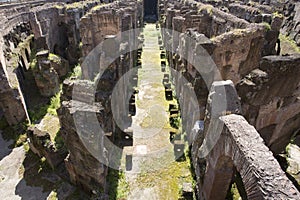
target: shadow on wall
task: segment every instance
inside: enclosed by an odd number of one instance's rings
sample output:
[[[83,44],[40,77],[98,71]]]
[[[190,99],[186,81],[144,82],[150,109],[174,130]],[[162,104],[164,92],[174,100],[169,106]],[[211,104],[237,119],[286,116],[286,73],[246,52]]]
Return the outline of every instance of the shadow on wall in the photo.
[[[48,165],[45,160],[41,159],[32,152],[30,150],[26,155],[26,156],[23,162],[23,167],[20,168],[19,173],[23,173],[23,177],[17,185],[15,189],[15,194],[21,197],[22,200],[45,200],[52,197],[59,200],[66,199],[75,192],[75,187],[65,181],[69,178],[64,168],[64,164],[61,164],[58,168],[53,171]],[[75,197],[70,199],[76,199]]]
[[[0,151],[0,161],[4,158],[11,153],[12,149],[9,147],[14,143],[11,141],[7,141],[3,138],[2,134],[2,130],[0,130],[0,148],[1,146]]]

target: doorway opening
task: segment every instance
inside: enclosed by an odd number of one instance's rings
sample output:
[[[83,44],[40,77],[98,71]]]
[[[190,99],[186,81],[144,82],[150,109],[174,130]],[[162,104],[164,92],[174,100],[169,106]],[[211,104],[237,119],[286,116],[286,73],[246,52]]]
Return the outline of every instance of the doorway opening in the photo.
[[[158,4],[157,0],[144,0],[144,21],[151,23],[155,23],[158,19],[158,15],[157,11],[158,13],[157,4]]]

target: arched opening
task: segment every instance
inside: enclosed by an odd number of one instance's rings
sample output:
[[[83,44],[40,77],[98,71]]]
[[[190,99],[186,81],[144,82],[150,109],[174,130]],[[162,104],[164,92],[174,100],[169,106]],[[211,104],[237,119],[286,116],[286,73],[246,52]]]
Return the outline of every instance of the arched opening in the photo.
[[[144,19],[146,22],[150,22],[153,23],[157,21],[158,20],[157,5],[157,0],[144,0]]]

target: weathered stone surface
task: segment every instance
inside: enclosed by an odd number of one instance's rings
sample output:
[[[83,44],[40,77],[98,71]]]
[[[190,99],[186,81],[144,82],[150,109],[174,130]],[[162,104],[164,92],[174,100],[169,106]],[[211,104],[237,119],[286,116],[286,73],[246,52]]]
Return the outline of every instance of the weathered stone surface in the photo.
[[[287,161],[288,165],[287,172],[288,173],[295,178],[298,184],[300,184],[300,174],[299,176],[300,168],[300,150],[299,146],[298,146],[294,144],[289,144],[287,147]]]
[[[213,40],[216,47],[213,53],[213,58],[221,73],[223,79],[228,79],[232,80],[235,85],[242,77],[248,73],[253,69],[258,67],[261,57],[261,50],[264,44],[264,34],[265,30],[261,27],[254,27],[252,28],[232,31],[224,34],[217,37]]]
[[[18,88],[10,88],[12,87],[9,82],[7,75],[4,70],[6,69],[1,65],[0,68],[0,107],[9,125],[15,125],[21,122],[26,119],[26,115],[27,111],[22,101],[22,97],[20,95]]]
[[[300,36],[299,34],[300,26],[298,22],[300,21],[300,3],[296,1],[287,1],[285,2],[284,13],[285,19],[283,23],[282,29],[282,33],[288,36],[292,39],[296,41],[297,45],[300,45]]]
[[[45,51],[41,51],[36,54],[36,65],[33,70],[34,77],[38,88],[42,96],[49,97],[55,95],[59,90],[59,77],[57,73],[53,67],[52,67],[51,63],[48,59],[49,53],[47,50],[43,50]]]
[[[41,157],[45,157],[48,163],[53,169],[63,162],[67,154],[66,149],[63,148],[62,144],[58,144],[59,141],[57,141],[56,134],[58,134],[59,128],[60,127],[58,117],[47,114],[39,124],[34,126],[34,127],[28,129],[27,135],[29,139],[29,141],[30,149],[39,156]]]
[[[104,163],[102,163],[88,150],[86,145],[94,145],[93,142],[99,142],[98,138],[90,139],[91,144],[84,143],[88,140],[82,140],[82,136],[79,136],[77,132],[76,126],[87,126],[90,124],[88,122],[82,121],[83,125],[76,124],[74,117],[81,115],[87,115],[92,114],[99,113],[99,108],[90,106],[91,105],[74,101],[67,102],[63,101],[61,107],[58,111],[60,122],[62,127],[61,131],[64,142],[66,146],[69,151],[69,154],[65,160],[65,163],[70,176],[71,182],[81,187],[86,191],[90,193],[94,190],[103,190],[105,185],[106,180],[107,168]],[[99,149],[98,153],[106,158],[105,154],[104,149]],[[93,133],[83,133],[81,134],[87,134],[86,138],[93,137]]]
[[[224,199],[226,195],[227,191],[233,172],[233,165],[241,175],[244,184],[248,199],[296,199],[300,198],[300,193],[281,169],[278,163],[270,151],[265,145],[259,134],[254,127],[249,125],[247,121],[242,116],[234,115],[229,115],[227,116],[223,116],[219,119],[224,125],[223,131],[217,143],[206,159],[206,172],[200,186],[200,198],[211,199]]]
[[[298,74],[299,74],[300,59],[299,55],[294,55],[290,56],[267,56],[262,59],[259,69],[254,70],[243,79],[237,86],[238,95],[240,95],[244,114],[247,120],[260,132],[266,143],[271,149],[276,154],[281,152],[289,142],[292,135],[299,127],[299,109],[300,104],[298,99],[299,93],[299,88],[298,88],[300,81]]]
[[[63,77],[66,76],[69,71],[69,64],[68,60],[65,59],[59,56],[54,54],[50,54],[48,58],[50,62],[52,68],[56,71],[59,76],[59,77]]]

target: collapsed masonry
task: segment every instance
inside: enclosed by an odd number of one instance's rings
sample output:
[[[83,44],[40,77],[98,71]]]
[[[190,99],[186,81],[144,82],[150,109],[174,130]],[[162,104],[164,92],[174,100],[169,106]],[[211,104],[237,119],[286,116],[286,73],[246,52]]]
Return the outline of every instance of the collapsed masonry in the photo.
[[[248,199],[300,199],[300,194],[287,178],[272,154],[276,155],[283,151],[298,127],[300,118],[299,99],[299,55],[279,56],[278,37],[282,24],[286,33],[291,33],[296,41],[299,37],[291,32],[297,19],[298,4],[292,8],[286,3],[287,11],[294,13],[292,19],[283,18],[280,14],[274,12],[283,6],[278,1],[202,1],[207,4],[191,1],[166,1],[158,1],[158,14],[169,65],[184,77],[190,83],[176,89],[176,93],[183,97],[181,103],[182,115],[188,117],[183,122],[183,128],[188,134],[197,121],[204,121],[204,128],[190,137],[192,155],[197,181],[197,194],[200,199],[224,199],[235,171],[239,172]],[[98,72],[86,63],[81,64],[83,80],[68,80],[63,83],[62,105],[58,112],[63,137],[68,153],[65,163],[72,182],[89,192],[101,188],[105,190],[107,170],[107,164],[112,156],[105,144],[97,144],[102,163],[87,148],[108,138],[113,141],[118,139],[120,131],[114,121],[110,99],[114,87],[123,75],[135,66],[139,46],[138,32],[134,32],[131,39],[134,47],[125,42],[128,35],[119,34],[130,29],[142,28],[144,13],[143,1],[132,0],[103,4],[99,1],[88,1],[79,7],[61,3],[44,3],[32,1],[27,5],[7,5],[3,7],[0,58],[1,63],[0,112],[11,126],[28,119],[27,108],[27,92],[23,86],[26,79],[23,72],[33,67],[35,83],[43,96],[53,96],[59,89],[59,82],[69,69],[69,65],[76,64],[80,57],[86,57],[93,51],[96,63],[109,64],[98,86],[92,83]],[[103,128],[103,134],[79,133],[78,126],[85,127],[89,121],[78,124],[73,118],[89,119],[89,115],[96,118]],[[222,101],[225,97],[226,101],[224,108],[216,111],[212,107],[214,101]],[[217,126],[223,125],[218,138],[210,138],[214,131],[209,124]],[[108,41],[110,48],[99,52],[93,50],[103,41]],[[203,155],[203,149],[208,141],[213,141],[215,145],[210,152]],[[190,102],[188,98],[189,91],[195,91],[198,102]],[[128,102],[127,95],[121,92],[123,88],[119,88],[121,102]],[[211,71],[211,60],[200,60],[208,55],[214,61],[216,68]],[[197,116],[191,104],[198,104],[200,108]],[[36,61],[30,67],[31,55],[35,55]],[[81,139],[84,134],[89,145],[83,143]],[[200,71],[193,67],[201,62]],[[117,58],[115,52],[125,52]],[[129,113],[119,113],[126,118]],[[116,43],[114,38],[120,38],[120,42]],[[124,105],[117,105],[121,111]],[[217,197],[215,191],[220,191]]]

